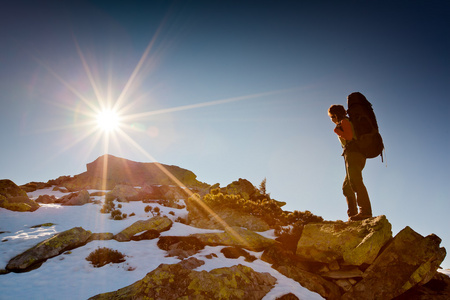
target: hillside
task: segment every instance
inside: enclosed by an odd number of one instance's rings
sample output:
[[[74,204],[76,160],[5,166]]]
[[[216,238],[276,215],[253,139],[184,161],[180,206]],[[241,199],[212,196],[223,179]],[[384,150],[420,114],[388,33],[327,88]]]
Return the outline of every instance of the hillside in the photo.
[[[172,166],[142,164],[105,155],[88,165],[85,173],[72,177],[64,176],[46,183],[31,183],[19,188],[12,181],[2,180],[0,187],[0,257],[1,282],[0,293],[2,299],[47,299],[105,299],[149,296],[158,299],[175,299],[185,296],[195,299],[388,299],[448,299],[450,290],[448,271],[435,272],[447,253],[440,245],[441,239],[433,234],[423,237],[407,226],[393,237],[390,223],[384,215],[357,222],[327,221],[307,211],[282,211],[283,203],[270,198],[263,185],[257,188],[245,179],[240,179],[225,187],[211,186],[197,181],[193,172]],[[109,250],[108,254],[98,255],[92,261],[88,261],[98,249]],[[106,259],[103,266],[94,266],[101,259]],[[112,258],[113,253],[124,256]],[[173,178],[165,172],[174,172]],[[110,171],[103,171],[106,164]]]

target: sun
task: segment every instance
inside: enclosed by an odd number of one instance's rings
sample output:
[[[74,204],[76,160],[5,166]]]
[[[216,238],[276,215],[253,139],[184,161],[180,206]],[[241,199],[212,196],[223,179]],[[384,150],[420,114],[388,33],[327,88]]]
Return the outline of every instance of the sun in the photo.
[[[114,131],[118,129],[120,124],[120,118],[117,112],[116,112],[112,110],[103,110],[98,113],[96,118],[97,120],[97,125],[101,130],[109,132]]]

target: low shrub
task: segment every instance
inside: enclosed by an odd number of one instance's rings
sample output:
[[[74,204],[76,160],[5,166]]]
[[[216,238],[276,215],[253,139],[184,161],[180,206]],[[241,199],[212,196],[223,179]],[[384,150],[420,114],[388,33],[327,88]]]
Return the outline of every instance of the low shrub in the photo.
[[[110,263],[121,263],[125,261],[125,255],[120,252],[119,251],[104,247],[100,248],[98,248],[89,254],[86,258],[86,260],[91,262],[91,263],[94,267],[98,268]]]

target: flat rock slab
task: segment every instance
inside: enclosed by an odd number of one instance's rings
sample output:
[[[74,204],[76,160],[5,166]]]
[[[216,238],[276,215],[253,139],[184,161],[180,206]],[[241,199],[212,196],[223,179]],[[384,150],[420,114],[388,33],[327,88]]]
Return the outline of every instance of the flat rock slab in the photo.
[[[160,232],[166,231],[170,229],[173,223],[168,217],[155,216],[147,220],[141,220],[134,223],[133,224],[114,236],[114,239],[120,242],[130,241],[133,236],[141,232],[150,230],[154,230]]]
[[[76,248],[85,244],[91,235],[91,231],[87,231],[80,227],[76,227],[57,234],[50,238],[45,240],[21,254],[11,259],[6,267],[7,270],[17,272],[25,271],[37,264],[41,263],[47,259],[58,255],[68,250]]]

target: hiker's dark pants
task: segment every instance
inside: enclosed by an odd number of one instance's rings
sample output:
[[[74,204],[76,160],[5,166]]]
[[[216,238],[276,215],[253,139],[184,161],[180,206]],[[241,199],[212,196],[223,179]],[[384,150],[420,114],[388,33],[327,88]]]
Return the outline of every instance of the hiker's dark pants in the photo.
[[[348,206],[348,216],[352,216],[358,213],[357,205],[358,205],[360,213],[370,215],[372,215],[372,211],[370,202],[368,194],[365,186],[363,182],[362,171],[366,163],[366,159],[364,155],[358,152],[349,152],[345,151],[344,155],[346,171],[346,176],[343,185],[343,193],[347,200]]]

